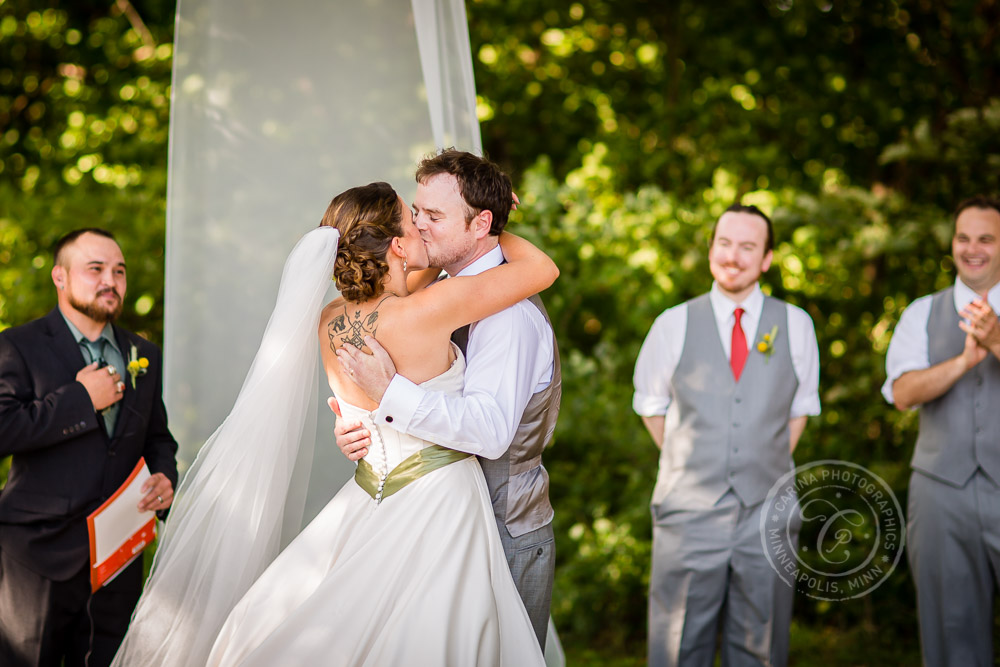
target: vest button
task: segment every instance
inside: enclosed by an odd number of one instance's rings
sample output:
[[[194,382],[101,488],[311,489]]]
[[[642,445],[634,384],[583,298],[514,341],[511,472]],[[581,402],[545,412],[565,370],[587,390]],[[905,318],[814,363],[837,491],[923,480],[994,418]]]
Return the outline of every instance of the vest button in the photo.
[[[737,397],[734,400],[735,403],[740,404],[741,402],[741,398]]]
[[[740,427],[740,423],[738,422],[733,422],[732,426],[737,428]]]
[[[386,415],[385,420],[388,423],[392,423],[393,421],[393,417],[391,416],[387,416]]]

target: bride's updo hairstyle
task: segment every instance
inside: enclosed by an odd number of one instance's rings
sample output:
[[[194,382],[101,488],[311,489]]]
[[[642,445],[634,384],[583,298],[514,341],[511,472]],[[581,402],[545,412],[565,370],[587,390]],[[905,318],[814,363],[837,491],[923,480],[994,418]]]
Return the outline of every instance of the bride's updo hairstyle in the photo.
[[[402,222],[402,207],[397,194],[390,185],[384,182],[377,182],[349,189],[333,198],[319,226],[328,226],[338,229],[341,235],[333,275],[338,289],[344,298],[352,302],[359,302],[377,297],[383,293],[385,278],[390,268],[385,258],[393,238],[403,236]]]

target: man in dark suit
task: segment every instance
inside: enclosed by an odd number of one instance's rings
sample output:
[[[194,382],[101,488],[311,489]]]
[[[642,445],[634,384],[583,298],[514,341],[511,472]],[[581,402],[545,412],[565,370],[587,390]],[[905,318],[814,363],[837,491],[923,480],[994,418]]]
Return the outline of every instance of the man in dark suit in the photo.
[[[91,594],[87,516],[115,492],[143,456],[151,473],[137,510],[163,512],[170,506],[177,477],[175,454],[178,446],[168,430],[162,396],[162,369],[160,349],[139,336],[110,324],[121,313],[126,287],[124,255],[110,233],[99,229],[82,229],[69,233],[57,243],[52,277],[57,290],[58,306],[41,319],[0,332],[0,456],[13,455],[8,480],[0,495],[0,664],[7,666],[109,665],[123,637],[142,588],[142,558],[137,559],[97,593]]]

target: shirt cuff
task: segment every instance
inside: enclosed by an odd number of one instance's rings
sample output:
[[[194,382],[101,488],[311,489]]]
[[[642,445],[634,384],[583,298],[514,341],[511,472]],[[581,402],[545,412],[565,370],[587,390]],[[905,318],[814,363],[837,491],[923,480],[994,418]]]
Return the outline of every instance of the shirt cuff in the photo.
[[[889,374],[881,389],[882,395],[889,404],[895,404],[894,397],[893,386],[896,380],[906,373],[919,370],[924,370],[929,367],[918,362],[912,362],[907,364],[900,364],[894,368],[891,374]]]
[[[645,394],[635,392],[633,398],[633,410],[639,415],[645,417],[661,416],[665,415],[670,404],[671,400],[667,397]]]
[[[374,415],[375,424],[386,425],[402,433],[407,432],[416,411],[426,392],[417,385],[397,373],[390,382]]]
[[[817,416],[821,414],[821,405],[818,395],[816,395],[800,401],[793,401],[789,415],[789,419],[805,416]]]

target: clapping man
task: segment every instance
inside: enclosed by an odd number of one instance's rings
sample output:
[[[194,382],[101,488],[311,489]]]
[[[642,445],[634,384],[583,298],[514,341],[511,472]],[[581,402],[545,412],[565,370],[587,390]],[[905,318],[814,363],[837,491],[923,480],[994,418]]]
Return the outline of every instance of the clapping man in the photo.
[[[909,564],[915,580],[922,652],[926,666],[993,665],[994,605],[1000,563],[1000,360],[1000,326],[996,314],[1000,307],[1000,200],[979,197],[960,203],[955,215],[952,253],[958,274],[953,286],[916,300],[903,311],[887,352],[884,397],[901,410],[920,408],[919,432],[911,465],[907,519]]]

